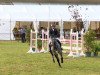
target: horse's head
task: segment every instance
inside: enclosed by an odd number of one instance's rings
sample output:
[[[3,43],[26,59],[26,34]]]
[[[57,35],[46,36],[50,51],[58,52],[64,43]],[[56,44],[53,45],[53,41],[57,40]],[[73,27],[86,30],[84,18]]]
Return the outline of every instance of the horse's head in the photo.
[[[50,41],[51,50],[54,50],[55,48],[55,38],[51,38]]]
[[[53,47],[54,43],[55,38],[51,38],[51,41],[50,43]]]

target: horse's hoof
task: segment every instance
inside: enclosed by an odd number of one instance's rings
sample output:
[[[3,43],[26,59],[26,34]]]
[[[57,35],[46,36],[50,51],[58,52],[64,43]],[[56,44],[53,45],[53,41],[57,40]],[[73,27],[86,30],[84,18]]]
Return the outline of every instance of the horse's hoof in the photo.
[[[55,63],[55,60],[52,61]]]
[[[64,61],[60,62],[63,63],[63,62]]]
[[[63,58],[61,58],[61,63],[63,63]]]
[[[63,63],[63,60],[60,62]]]
[[[59,67],[62,68],[61,64]]]
[[[52,62],[55,63],[55,61]]]

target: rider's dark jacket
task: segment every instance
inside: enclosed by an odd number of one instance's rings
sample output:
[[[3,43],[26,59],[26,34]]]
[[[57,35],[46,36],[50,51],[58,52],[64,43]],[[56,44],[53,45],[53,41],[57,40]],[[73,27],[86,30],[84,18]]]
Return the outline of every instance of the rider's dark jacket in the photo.
[[[52,38],[58,38],[59,37],[59,33],[56,28],[51,28],[49,31],[49,36]]]

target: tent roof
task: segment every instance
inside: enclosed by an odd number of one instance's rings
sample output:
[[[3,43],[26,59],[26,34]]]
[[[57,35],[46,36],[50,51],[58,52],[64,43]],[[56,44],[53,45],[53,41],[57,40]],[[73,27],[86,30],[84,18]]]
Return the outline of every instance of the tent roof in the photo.
[[[0,0],[0,4],[9,4],[22,3],[44,3],[47,4],[45,3],[55,4],[53,3],[58,4],[64,4],[68,3],[69,5],[69,3],[74,4],[100,4],[100,0]]]
[[[73,20],[71,15],[74,13],[69,12],[68,9],[69,5],[0,5],[0,19],[9,19],[10,17],[10,20],[15,21],[36,21],[34,20],[41,21],[62,21],[60,20],[67,21],[74,21],[74,18]],[[79,14],[81,14],[82,19],[85,20],[100,21],[100,14],[99,14],[100,12],[99,7],[100,9],[100,5],[79,5],[77,6],[76,4],[75,9],[76,7],[79,11]]]

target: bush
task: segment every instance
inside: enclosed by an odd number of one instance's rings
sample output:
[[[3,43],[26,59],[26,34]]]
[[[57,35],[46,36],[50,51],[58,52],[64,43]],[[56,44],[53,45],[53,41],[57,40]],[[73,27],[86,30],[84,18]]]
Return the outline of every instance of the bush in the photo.
[[[94,52],[96,52],[100,51],[100,43],[96,42],[94,44]]]
[[[93,50],[95,38],[96,34],[93,30],[90,29],[85,33],[84,38],[84,45],[86,49],[87,52],[91,52]]]

